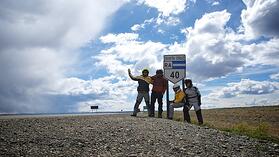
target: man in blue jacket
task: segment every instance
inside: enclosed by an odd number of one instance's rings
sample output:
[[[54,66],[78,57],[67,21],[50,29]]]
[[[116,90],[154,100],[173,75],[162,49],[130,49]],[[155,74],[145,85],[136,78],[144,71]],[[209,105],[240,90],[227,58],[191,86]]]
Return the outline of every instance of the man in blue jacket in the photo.
[[[138,85],[137,89],[138,93],[135,105],[134,106],[134,110],[132,115],[130,116],[137,116],[137,112],[139,112],[139,106],[142,101],[143,97],[148,108],[148,113],[150,116],[150,107],[149,102],[150,98],[149,93],[149,84],[153,83],[151,77],[148,76],[149,72],[148,69],[143,69],[142,71],[142,75],[134,77],[131,73],[130,69],[128,69],[128,73],[130,78],[135,81],[138,81]]]

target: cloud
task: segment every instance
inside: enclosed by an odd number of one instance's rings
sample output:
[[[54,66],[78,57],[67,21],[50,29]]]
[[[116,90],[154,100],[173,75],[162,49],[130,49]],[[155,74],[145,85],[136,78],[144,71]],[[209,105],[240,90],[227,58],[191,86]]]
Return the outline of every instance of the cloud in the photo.
[[[148,67],[153,72],[158,68],[162,68],[162,61],[163,55],[162,57],[163,52],[167,51],[167,45],[163,44],[159,42],[158,43],[150,41],[146,42],[142,42],[138,37],[138,34],[132,33],[122,33],[118,34],[109,34],[105,36],[100,37],[100,39],[104,44],[109,42],[113,44],[112,46],[107,49],[102,50],[99,55],[92,57],[97,60],[96,65],[102,66],[106,68],[110,74],[113,74],[127,77],[127,69],[130,68],[134,71],[139,72],[144,68]]]
[[[145,28],[146,25],[153,23],[157,20],[153,18],[146,20],[141,24],[136,24],[131,27],[131,30],[137,32],[135,31],[139,31],[141,29]]]
[[[228,107],[232,107],[255,106],[265,106],[278,104],[279,99],[278,94],[279,96],[279,86],[278,82],[268,81],[258,81],[247,79],[243,79],[239,81],[241,82],[228,83],[226,87],[220,86],[222,87],[214,87],[210,89],[210,93],[209,94],[202,97],[202,100],[204,108],[208,108],[215,107],[219,108]]]
[[[220,2],[218,1],[214,1],[212,4],[212,6],[215,6],[220,4]]]
[[[139,0],[138,4],[144,4],[150,7],[156,8],[163,16],[177,15],[181,13],[185,10],[187,0]]]
[[[178,16],[181,13],[185,11],[186,5],[187,0],[139,0],[138,3],[140,5],[145,5],[152,8],[156,8],[157,9],[159,13],[157,17],[156,18],[152,18],[148,20],[146,20],[141,24],[137,24],[131,27],[131,28],[133,31],[137,31],[140,29],[145,28],[146,25],[151,24],[152,24],[155,29],[158,30],[158,33],[162,33],[165,31],[161,28],[157,28],[161,26],[161,25],[170,26],[175,26],[179,24],[180,24],[180,20]]]
[[[4,113],[19,112],[60,112],[51,106],[51,104],[44,94],[54,88],[53,84],[57,81],[66,77],[68,73],[73,73],[73,66],[79,59],[79,48],[85,45],[96,37],[106,25],[106,19],[120,7],[124,3],[120,1],[85,1],[81,2],[77,1],[69,1],[65,2],[52,0],[48,1],[38,1],[32,0],[19,2],[13,0],[7,1],[5,0],[0,2],[0,67],[1,72],[0,87],[0,112]]]
[[[144,24],[136,24],[132,26],[131,29],[133,31],[137,31],[143,28],[144,28]]]
[[[49,111],[49,107],[46,102],[46,99],[42,95],[44,91],[48,90],[52,87],[52,83],[63,76],[64,72],[68,68],[64,67],[71,63],[73,59],[61,52],[54,51],[49,49],[41,48],[28,48],[20,50],[17,49],[11,49],[0,52],[0,68],[1,72],[0,85],[0,105],[1,107],[0,112],[30,112]],[[62,60],[62,58],[66,60]]]
[[[276,92],[268,94],[258,95],[248,95],[236,97],[226,98],[214,98],[212,95],[208,96],[202,97],[203,104],[203,108],[218,108],[237,107],[258,106],[267,106],[279,104],[278,103],[279,100],[278,97],[279,92],[277,90]]]
[[[231,14],[224,10],[222,11],[208,13],[204,14],[201,18],[196,20],[193,28],[189,27],[185,29],[183,29],[183,33],[185,33],[187,38],[185,45],[185,49],[187,60],[187,68],[189,73],[191,77],[198,80],[202,80],[212,78],[221,77],[233,72],[237,71],[238,68],[244,65],[247,54],[242,53],[241,48],[242,45],[234,38],[230,38],[236,34],[230,29],[226,27],[226,25],[230,18]]]
[[[223,77],[231,73],[236,72],[247,66],[254,66],[258,64],[278,65],[276,58],[278,53],[278,39],[273,39],[263,42],[247,44],[241,42],[242,37],[238,37],[237,33],[225,26],[230,19],[231,14],[225,10],[221,11],[204,14],[201,18],[196,20],[193,27],[182,29],[182,33],[186,35],[187,39],[185,43],[164,44],[148,41],[146,42],[140,41],[138,34],[133,33],[109,34],[100,38],[105,44],[110,40],[113,44],[110,48],[103,50],[99,56],[97,56],[100,62],[99,64],[109,69],[110,73],[115,74],[126,75],[126,70],[128,67],[132,68],[136,71],[139,71],[147,65],[149,65],[153,71],[160,66],[162,62],[163,54],[182,53],[186,53],[187,61],[187,77],[200,81],[215,78]],[[102,61],[102,58],[106,58],[106,61]],[[141,64],[145,62],[145,66]],[[120,68],[115,69],[116,66]]]
[[[104,44],[109,43],[124,44],[128,43],[126,42],[135,41],[137,38],[138,40],[139,35],[135,33],[122,33],[117,35],[111,34],[109,34],[105,36],[100,37],[101,42],[106,43]]]
[[[210,97],[221,98],[225,98],[238,97],[241,95],[260,95],[273,93],[279,89],[279,84],[278,82],[262,81],[256,81],[248,79],[242,79],[240,82],[236,83],[228,83],[228,87],[225,87],[215,92],[213,92],[208,96]]]
[[[188,77],[194,78],[196,80],[203,80],[223,77],[231,73],[236,72],[247,66],[270,65],[278,66],[279,64],[278,60],[277,60],[279,52],[279,40],[276,38],[256,43],[250,41],[245,43],[245,37],[240,34],[238,34],[228,27],[226,25],[230,19],[231,14],[225,10],[221,11],[204,14],[201,18],[196,20],[194,26],[186,28],[180,31],[185,34],[187,39],[185,44],[180,44],[186,53],[187,61]]]
[[[10,47],[19,47],[19,48],[27,46],[50,47],[60,47],[60,46],[72,48],[76,48],[88,41],[95,38],[97,34],[101,31],[104,26],[106,18],[120,6],[120,1],[115,1],[111,3],[107,3],[106,1],[86,1],[82,3],[75,1],[61,2],[53,0],[47,2],[43,1],[31,1],[27,2],[7,1],[1,1],[1,21],[0,34],[1,48]],[[33,9],[35,5],[37,9]]]
[[[178,25],[180,22],[179,18],[171,16],[167,17],[165,17],[160,15],[154,20],[156,20],[157,28],[159,25],[166,24],[164,25],[174,26]]]
[[[279,80],[279,73],[275,74],[270,75],[270,78],[274,80]]]
[[[260,36],[273,37],[277,37],[278,39],[279,33],[279,26],[278,28],[279,22],[279,17],[278,19],[279,13],[279,2],[276,0],[256,0],[254,1],[244,0],[245,6],[246,4],[247,9],[243,10],[241,14],[242,23],[246,34],[248,38],[255,38]]]
[[[270,40],[258,43],[253,43],[249,45],[243,45],[242,50],[243,53],[248,54],[249,54],[250,61],[245,64],[250,65],[260,64],[267,65],[273,65],[278,66],[279,64],[279,62],[277,58],[279,57],[279,38],[273,38],[275,39],[270,39]]]
[[[115,111],[121,109],[127,110],[131,110],[133,103],[131,103],[130,95],[135,95],[136,91],[136,84],[129,79],[115,75],[110,75],[112,76],[107,76],[91,80],[84,80],[77,78],[71,77],[73,78],[66,78],[59,81],[56,85],[56,89],[48,95],[55,95],[53,96],[59,95],[71,100],[67,102],[65,98],[61,100],[69,104],[71,111],[78,112],[90,112],[90,106],[95,105],[99,106],[100,110],[111,111]]]

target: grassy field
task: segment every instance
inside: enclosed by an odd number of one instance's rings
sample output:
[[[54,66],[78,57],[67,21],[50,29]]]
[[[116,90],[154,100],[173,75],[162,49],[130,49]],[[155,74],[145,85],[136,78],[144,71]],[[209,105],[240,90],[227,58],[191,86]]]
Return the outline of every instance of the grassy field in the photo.
[[[250,107],[232,108],[212,109],[202,110],[203,115],[204,119],[204,126],[207,126],[211,128],[216,128],[220,130],[231,132],[256,138],[265,140],[269,140],[279,144],[279,106],[266,106],[264,107]],[[176,111],[174,115],[174,120],[183,121],[183,115],[182,111]],[[190,111],[192,123],[197,124],[197,119],[194,111]],[[164,118],[166,118],[166,113],[163,114]]]

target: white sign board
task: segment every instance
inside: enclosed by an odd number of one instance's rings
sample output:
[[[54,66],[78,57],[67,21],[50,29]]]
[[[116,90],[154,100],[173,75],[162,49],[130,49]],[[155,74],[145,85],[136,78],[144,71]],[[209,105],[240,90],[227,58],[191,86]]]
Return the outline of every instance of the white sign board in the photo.
[[[176,83],[181,80],[185,78],[186,76],[186,56],[182,54],[178,54],[180,55],[164,55],[164,61],[163,65],[164,69],[164,76],[170,81],[175,84]]]

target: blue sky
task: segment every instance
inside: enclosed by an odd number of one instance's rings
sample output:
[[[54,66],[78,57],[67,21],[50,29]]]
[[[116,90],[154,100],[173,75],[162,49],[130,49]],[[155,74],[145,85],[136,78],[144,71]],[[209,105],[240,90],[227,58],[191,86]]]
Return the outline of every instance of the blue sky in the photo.
[[[176,54],[186,54],[186,77],[191,78],[202,94],[202,108],[214,108],[248,106],[279,105],[279,18],[279,2],[275,0],[118,0],[87,0],[81,1],[73,0],[65,1],[48,0],[50,1],[36,0],[17,1],[13,0],[1,0],[0,5],[0,68],[1,72],[0,83],[0,113],[34,113],[75,112],[89,112],[91,105],[99,105],[101,111],[109,111],[132,110],[136,96],[137,82],[132,81],[127,74],[127,69],[131,68],[133,75],[140,75],[143,68],[148,68],[152,76],[157,69],[161,69],[163,64],[163,55]]]

